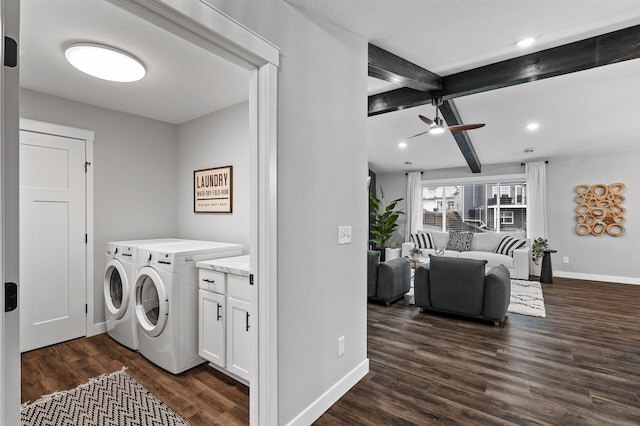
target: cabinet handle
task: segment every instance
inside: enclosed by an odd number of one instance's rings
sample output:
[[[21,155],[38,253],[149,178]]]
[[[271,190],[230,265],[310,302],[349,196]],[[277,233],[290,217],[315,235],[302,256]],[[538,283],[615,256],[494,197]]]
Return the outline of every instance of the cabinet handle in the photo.
[[[221,306],[218,302],[217,307],[217,321],[221,321],[219,320],[223,317],[222,316],[220,312]]]
[[[249,319],[250,315],[247,311],[246,313],[246,331],[249,331],[250,326],[249,325]]]
[[[203,278],[203,281],[211,284],[215,284],[215,280],[210,280],[205,278],[204,280]]]

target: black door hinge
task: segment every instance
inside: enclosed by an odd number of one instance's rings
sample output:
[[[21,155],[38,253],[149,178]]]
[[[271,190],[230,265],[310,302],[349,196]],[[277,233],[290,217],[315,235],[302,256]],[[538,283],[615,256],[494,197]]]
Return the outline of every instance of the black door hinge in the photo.
[[[5,36],[4,39],[4,65],[12,68],[17,66],[18,56],[18,51],[17,42],[13,39],[9,37]]]
[[[11,312],[17,308],[17,297],[18,299],[17,290],[17,284],[12,282],[5,282],[5,301],[4,312]]]
[[[251,274],[249,276],[249,283],[250,285],[254,285],[254,276],[255,275]]]
[[[85,234],[85,244],[88,244],[88,234]]]
[[[88,315],[88,304],[85,304],[85,314]]]

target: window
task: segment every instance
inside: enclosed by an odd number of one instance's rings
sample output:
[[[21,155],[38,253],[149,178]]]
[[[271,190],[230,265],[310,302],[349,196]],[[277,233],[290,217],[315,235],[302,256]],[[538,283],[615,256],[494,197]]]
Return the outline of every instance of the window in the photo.
[[[448,231],[452,230],[477,232],[526,230],[526,181],[522,180],[482,183],[477,184],[447,185],[447,184],[423,186],[423,230],[437,230]]]
[[[512,211],[501,210],[500,213],[500,223],[503,224],[514,224],[514,212]]]
[[[510,197],[511,195],[511,187],[507,185],[500,185],[500,197]],[[496,197],[496,196],[498,192],[498,185],[493,185],[492,188],[492,197]]]

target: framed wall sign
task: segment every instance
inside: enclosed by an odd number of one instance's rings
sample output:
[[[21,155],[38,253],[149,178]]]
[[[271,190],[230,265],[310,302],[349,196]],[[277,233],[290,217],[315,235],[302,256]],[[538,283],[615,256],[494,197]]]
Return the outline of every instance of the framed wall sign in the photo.
[[[232,190],[233,166],[222,167],[198,170],[194,171],[194,213],[232,213]]]

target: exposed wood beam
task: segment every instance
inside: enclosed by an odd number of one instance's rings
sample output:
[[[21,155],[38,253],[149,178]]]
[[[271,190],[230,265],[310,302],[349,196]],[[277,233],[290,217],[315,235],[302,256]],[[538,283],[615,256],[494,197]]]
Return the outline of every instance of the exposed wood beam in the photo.
[[[452,98],[486,91],[589,69],[640,57],[640,25],[534,53],[447,76],[443,80],[443,98]]]
[[[449,99],[570,73],[628,60],[640,58],[640,25],[638,25],[587,39],[477,68],[442,77],[442,93],[411,91],[404,89],[369,96],[369,116],[431,103],[432,98],[440,96],[444,99]]]
[[[372,44],[368,44],[368,75],[383,80],[399,84],[405,87],[421,91],[437,90],[441,90],[442,86],[441,77],[385,50]]]
[[[437,98],[440,92],[431,91],[429,92],[423,92],[405,87],[370,96],[368,98],[368,116],[372,116],[422,105],[426,104],[430,104],[432,99]]]
[[[481,173],[481,165],[471,141],[468,135],[467,131],[451,131],[452,135],[456,141],[459,148],[473,173]],[[448,126],[462,124],[462,120],[453,100],[444,100],[439,109]]]

